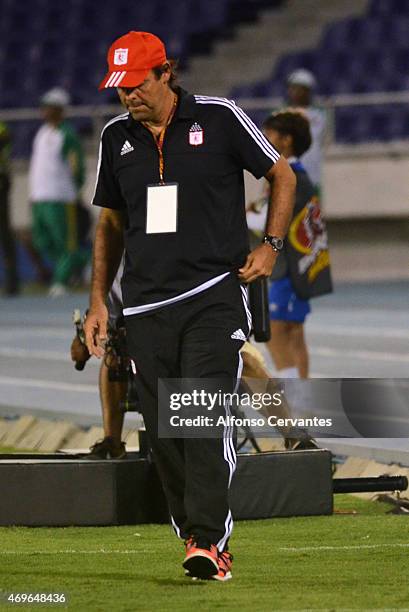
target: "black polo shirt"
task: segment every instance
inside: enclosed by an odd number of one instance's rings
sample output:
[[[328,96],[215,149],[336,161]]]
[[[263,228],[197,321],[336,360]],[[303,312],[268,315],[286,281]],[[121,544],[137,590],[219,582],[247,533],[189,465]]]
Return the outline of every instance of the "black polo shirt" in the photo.
[[[249,251],[245,210],[243,169],[247,169],[257,178],[264,176],[279,158],[279,154],[240,108],[227,99],[190,95],[178,89],[179,99],[175,114],[166,132],[163,149],[165,182],[178,183],[178,202],[177,231],[173,233],[146,234],[146,211],[147,185],[159,183],[159,153],[152,133],[128,113],[116,117],[108,123],[102,131],[95,193],[92,204],[126,211],[125,244],[126,257],[122,286],[125,314],[135,314],[175,301],[184,294],[205,288],[224,274],[237,271],[244,263]]]

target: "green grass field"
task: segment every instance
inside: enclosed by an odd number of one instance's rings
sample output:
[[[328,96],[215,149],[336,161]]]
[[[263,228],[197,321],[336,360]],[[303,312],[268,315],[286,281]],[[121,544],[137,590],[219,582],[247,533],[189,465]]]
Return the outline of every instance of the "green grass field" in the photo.
[[[144,526],[100,528],[0,528],[0,590],[4,592],[65,592],[69,604],[56,608],[82,611],[121,612],[237,610],[248,612],[265,612],[280,610],[409,610],[409,537],[407,516],[385,515],[390,506],[358,500],[350,496],[336,496],[336,509],[343,512],[330,517],[297,518],[242,522],[236,524],[231,548],[234,555],[233,580],[227,583],[192,581],[184,577],[181,566],[183,548],[168,526]],[[0,609],[39,609],[41,605],[8,605],[3,600]]]

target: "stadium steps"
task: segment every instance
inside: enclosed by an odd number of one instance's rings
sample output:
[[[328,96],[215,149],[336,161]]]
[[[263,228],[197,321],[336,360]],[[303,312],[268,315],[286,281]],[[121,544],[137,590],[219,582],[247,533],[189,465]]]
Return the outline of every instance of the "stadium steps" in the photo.
[[[275,63],[283,54],[315,46],[318,42],[323,29],[328,23],[346,16],[358,15],[364,12],[367,6],[367,0],[303,0],[289,0],[282,9],[269,9],[262,12],[258,21],[240,26],[233,39],[220,41],[214,47],[214,52],[209,56],[198,56],[192,59],[188,70],[182,76],[182,84],[189,92],[225,96],[232,88],[245,82],[256,82],[266,78],[271,74]]]
[[[37,419],[33,416],[29,415],[25,415],[16,420],[10,420],[2,421],[1,434],[0,441],[2,446],[16,447],[20,439],[25,436],[32,427],[37,423]]]
[[[7,447],[13,447],[19,450],[27,450],[47,452],[54,452],[58,450],[66,452],[88,452],[91,445],[95,443],[97,439],[102,439],[104,435],[103,428],[95,426],[86,428],[80,427],[76,424],[65,420],[61,421],[35,417],[31,415],[25,415],[15,419],[0,418],[0,446]],[[138,429],[129,429],[124,429],[122,438],[126,442],[128,451],[134,451],[139,449],[139,442]]]

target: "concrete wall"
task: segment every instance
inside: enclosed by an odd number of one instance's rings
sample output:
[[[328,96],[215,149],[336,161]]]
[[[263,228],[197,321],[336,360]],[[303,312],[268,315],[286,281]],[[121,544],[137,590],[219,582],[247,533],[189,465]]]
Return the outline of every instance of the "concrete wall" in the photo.
[[[409,217],[409,149],[408,154],[396,156],[391,155],[385,156],[378,154],[366,157],[346,155],[327,156],[324,166],[323,195],[325,212],[327,219],[335,219],[381,217]],[[15,168],[12,192],[12,221],[16,228],[28,227],[30,220],[27,185],[27,164],[20,164]],[[91,156],[87,160],[87,183],[83,193],[85,201],[91,201],[94,188],[97,159]],[[250,175],[246,173],[247,199],[255,199],[262,189],[263,180],[257,181]]]
[[[323,170],[323,205],[327,219],[335,219],[381,217],[405,217],[409,219],[409,149],[407,155],[384,155],[378,154],[365,157],[345,154],[327,155]],[[249,199],[257,197],[262,187],[263,180],[257,182],[252,176],[247,175],[246,180]]]
[[[332,265],[335,280],[409,279],[409,151],[407,156],[388,157],[379,155],[353,158],[349,155],[327,157],[324,169],[324,210],[328,222]],[[15,168],[12,195],[12,221],[16,228],[29,227],[30,215],[27,192],[27,166],[21,164]],[[95,157],[87,157],[88,177],[83,199],[90,203],[94,188],[96,161]],[[246,183],[248,200],[255,199],[263,186],[263,180],[257,181],[247,174]],[[93,209],[93,214],[97,216],[98,210]]]

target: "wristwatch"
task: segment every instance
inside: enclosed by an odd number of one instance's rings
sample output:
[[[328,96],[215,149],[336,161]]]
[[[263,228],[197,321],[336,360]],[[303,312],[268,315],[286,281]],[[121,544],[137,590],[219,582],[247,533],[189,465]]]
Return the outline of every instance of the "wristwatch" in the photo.
[[[284,244],[284,240],[276,236],[268,235],[269,234],[265,235],[263,239],[263,243],[269,243],[273,250],[277,252],[281,252],[283,248]]]

